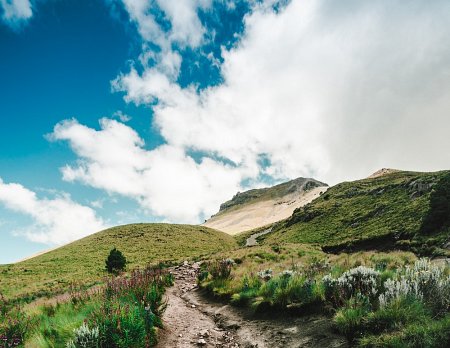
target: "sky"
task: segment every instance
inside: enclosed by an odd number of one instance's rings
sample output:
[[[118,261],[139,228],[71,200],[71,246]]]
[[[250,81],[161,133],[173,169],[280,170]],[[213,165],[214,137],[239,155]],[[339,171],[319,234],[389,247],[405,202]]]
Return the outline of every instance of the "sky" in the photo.
[[[450,2],[442,0],[381,0],[377,1],[287,0],[0,0],[0,263],[10,263],[37,252],[59,246],[111,226],[135,222],[200,223],[218,211],[219,205],[239,191],[265,186],[302,176],[311,177],[331,184],[365,177],[383,167],[422,171],[450,169]]]

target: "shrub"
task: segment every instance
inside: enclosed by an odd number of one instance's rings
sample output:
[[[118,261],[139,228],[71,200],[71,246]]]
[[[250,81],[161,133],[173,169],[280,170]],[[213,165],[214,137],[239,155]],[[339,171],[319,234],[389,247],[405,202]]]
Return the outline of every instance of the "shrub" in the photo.
[[[123,304],[116,300],[110,302],[99,311],[94,314],[93,324],[98,325],[101,347],[121,348],[132,347],[144,347],[146,342],[146,338],[156,341],[152,320],[150,316],[146,316],[143,308],[137,304],[131,304],[129,303]]]
[[[284,308],[289,305],[302,306],[314,302],[317,298],[315,290],[314,292],[315,284],[314,280],[309,279],[304,276],[295,274],[291,271],[287,272],[285,271],[279,276],[275,277],[264,283],[263,283],[258,292],[259,300],[255,303],[256,307],[263,303],[282,308]]]
[[[99,348],[99,328],[95,327],[91,329],[84,323],[78,328],[74,329],[75,337],[67,343],[66,348]]]
[[[367,307],[363,305],[349,305],[351,306],[341,308],[336,314],[333,320],[336,327],[340,333],[347,337],[351,341],[358,337],[362,335],[364,319],[368,312]]]
[[[207,266],[207,270],[209,274],[214,278],[212,279],[219,279],[223,280],[228,279],[231,277],[231,272],[234,261],[231,259],[224,259],[222,260],[216,260],[208,263]]]
[[[112,273],[124,270],[126,265],[126,259],[124,255],[120,251],[115,248],[113,248],[107,258],[105,262],[106,266],[105,265],[106,269],[109,273]]]
[[[55,315],[56,309],[52,304],[44,304],[41,308],[43,314],[49,317],[53,317]]]
[[[93,312],[88,322],[92,326],[99,327],[99,335],[100,347],[116,348],[127,347],[145,347],[154,345],[157,341],[155,327],[162,325],[160,318],[166,307],[163,297],[165,287],[171,285],[174,277],[164,269],[149,267],[143,270],[134,270],[129,278],[121,277],[113,278],[107,281],[103,294],[101,308]]]
[[[380,306],[384,307],[391,302],[402,297],[411,297],[422,300],[432,309],[435,314],[443,314],[449,311],[450,307],[450,276],[446,275],[443,268],[432,264],[428,259],[421,259],[416,261],[413,267],[406,266],[404,274],[400,274],[397,279],[389,279],[384,282],[384,292],[379,297]]]
[[[271,245],[272,252],[273,251],[277,253],[280,253],[281,252],[281,248],[280,245],[276,244],[275,245]]]
[[[0,341],[3,347],[13,347],[20,346],[24,342],[25,336],[29,330],[31,325],[31,320],[28,316],[23,313],[19,307],[14,307],[7,313],[1,318],[0,327]]]
[[[305,275],[310,278],[312,278],[319,274],[322,274],[330,270],[330,266],[327,260],[325,259],[320,259],[316,257],[313,257],[311,261],[305,269]]]
[[[263,280],[265,281],[269,281],[272,277],[272,270],[270,269],[265,269],[267,270],[263,270],[259,272],[258,273],[258,277]]]
[[[241,290],[237,293],[232,296],[231,303],[235,305],[245,305],[249,303],[253,299],[258,296],[258,293],[262,283],[260,278],[254,275],[244,275],[242,282]]]
[[[380,273],[371,268],[359,266],[343,273],[340,277],[336,279],[329,274],[322,278],[322,281],[324,289],[325,297],[333,306],[338,307],[343,305],[345,301],[359,294],[366,296],[372,304],[377,298],[380,285]]]
[[[422,302],[411,298],[399,298],[380,309],[374,312],[369,313],[365,319],[365,327],[368,332],[375,333],[380,333],[400,329],[407,324],[413,322],[420,324],[421,323],[425,323],[429,318],[429,311],[427,310]]]

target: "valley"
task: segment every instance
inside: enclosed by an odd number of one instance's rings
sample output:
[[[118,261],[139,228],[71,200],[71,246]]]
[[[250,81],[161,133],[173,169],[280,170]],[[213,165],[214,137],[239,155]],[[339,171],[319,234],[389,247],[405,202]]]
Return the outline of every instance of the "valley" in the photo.
[[[114,227],[15,264],[0,266],[1,311],[6,317],[16,318],[18,324],[14,329],[9,326],[13,321],[2,321],[0,327],[6,339],[14,339],[28,347],[57,347],[73,338],[74,330],[84,322],[97,326],[105,333],[114,330],[113,341],[123,334],[120,328],[107,328],[91,317],[102,308],[102,298],[108,295],[109,281],[128,284],[118,295],[119,303],[131,303],[128,294],[143,293],[127,280],[137,276],[131,271],[138,267],[145,270],[137,279],[150,273],[160,287],[154,305],[152,326],[142,331],[139,341],[160,347],[380,347],[440,347],[450,339],[450,249],[450,209],[449,171],[425,173],[383,170],[365,179],[341,183],[329,188],[319,181],[301,178],[270,188],[240,193],[221,206],[221,211],[208,221],[217,227],[163,224],[137,224]],[[111,278],[104,270],[104,258],[112,248],[118,248],[127,257],[126,272]],[[293,202],[290,215],[270,215],[277,221],[267,220],[267,211],[275,212],[284,202]],[[138,325],[145,316],[133,318],[129,325]],[[396,341],[420,342],[416,345],[396,345]],[[397,289],[407,289],[417,281],[415,293]],[[255,214],[259,204],[271,208]],[[126,311],[118,322],[131,320]],[[36,319],[49,321],[44,325],[32,324]],[[136,312],[147,306],[136,301]],[[243,225],[253,227],[239,233]],[[146,279],[148,290],[153,286]]]

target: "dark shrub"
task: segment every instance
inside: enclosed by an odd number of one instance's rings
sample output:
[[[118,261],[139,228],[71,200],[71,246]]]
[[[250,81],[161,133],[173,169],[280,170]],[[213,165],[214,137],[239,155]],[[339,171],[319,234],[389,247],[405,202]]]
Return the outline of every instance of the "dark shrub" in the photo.
[[[112,273],[124,270],[126,265],[126,259],[122,252],[118,250],[115,248],[113,248],[107,258],[105,262],[106,264],[106,270],[110,273]]]
[[[217,280],[218,279],[223,279],[221,280],[229,279],[231,276],[232,264],[233,266],[234,261],[229,259],[226,259],[222,260],[218,260],[210,262],[207,266],[207,269],[212,278]]]

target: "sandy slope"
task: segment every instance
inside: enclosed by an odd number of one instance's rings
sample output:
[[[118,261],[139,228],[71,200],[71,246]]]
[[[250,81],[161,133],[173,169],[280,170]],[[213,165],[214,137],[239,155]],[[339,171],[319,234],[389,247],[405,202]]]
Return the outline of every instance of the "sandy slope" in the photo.
[[[212,228],[231,234],[235,234],[273,223],[289,217],[296,208],[303,206],[310,202],[319,196],[320,192],[325,192],[329,187],[316,187],[306,192],[292,194],[276,200],[267,200],[245,205],[239,208],[226,212],[214,216],[202,225]]]

